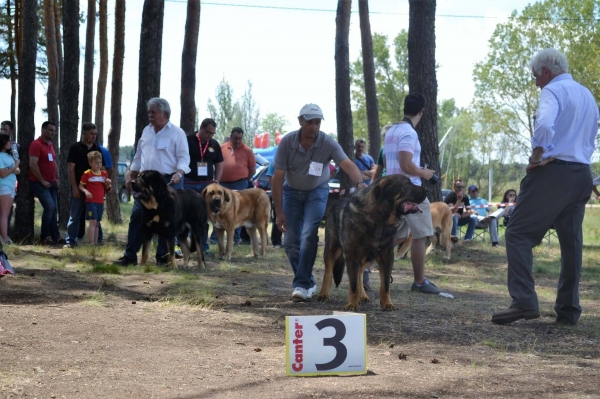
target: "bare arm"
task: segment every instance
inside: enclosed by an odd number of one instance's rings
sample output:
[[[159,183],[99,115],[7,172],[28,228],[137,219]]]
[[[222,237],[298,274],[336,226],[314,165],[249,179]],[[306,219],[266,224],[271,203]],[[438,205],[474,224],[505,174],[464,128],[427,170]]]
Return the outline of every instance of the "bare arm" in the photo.
[[[413,154],[407,151],[399,151],[399,162],[401,170],[407,174],[411,176],[421,177],[428,181],[434,175],[434,171],[427,168],[421,168],[413,163],[412,158]]]
[[[92,198],[92,193],[88,191],[82,183],[80,183],[78,187],[78,189],[82,191],[85,194],[86,198]]]
[[[285,170],[275,170],[274,174],[271,179],[271,183],[272,197],[274,202],[276,215],[276,221],[277,227],[280,231],[285,232],[286,228],[286,222],[285,217],[282,211],[282,199],[283,183],[285,174]]]
[[[218,181],[222,180],[221,179],[223,168],[222,163],[217,163],[215,166],[215,179]]]
[[[4,178],[14,173],[14,174],[18,174],[19,170],[19,160],[16,160],[14,166],[1,169],[0,170],[0,177],[3,178]]]
[[[356,185],[363,182],[363,178],[361,172],[356,165],[350,159],[346,159],[340,163],[340,166],[344,172],[348,174],[354,185]]]
[[[47,188],[50,187],[50,183],[45,180],[42,176],[39,167],[38,163],[39,159],[38,157],[30,156],[30,161],[29,163],[30,169],[36,178],[43,186]]]

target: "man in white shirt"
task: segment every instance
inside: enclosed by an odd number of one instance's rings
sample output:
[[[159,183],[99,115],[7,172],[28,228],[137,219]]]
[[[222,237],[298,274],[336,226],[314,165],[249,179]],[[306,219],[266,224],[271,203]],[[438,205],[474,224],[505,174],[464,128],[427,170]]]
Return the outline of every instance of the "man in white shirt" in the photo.
[[[576,324],[581,313],[578,288],[582,264],[582,223],[586,204],[591,195],[592,179],[590,169],[591,158],[598,129],[599,112],[595,99],[588,89],[576,82],[568,72],[568,63],[565,56],[555,49],[544,49],[537,53],[530,62],[532,73],[541,92],[532,140],[532,151],[516,204],[505,234],[508,265],[508,290],[513,300],[509,309],[492,315],[492,323],[507,324],[520,319],[532,319],[540,317],[538,301],[532,274],[533,260],[532,248],[539,245],[549,228],[553,225],[559,238],[562,262],[555,305],[557,323],[572,325]]]
[[[139,173],[148,170],[156,170],[163,174],[173,189],[183,189],[183,175],[190,172],[189,165],[190,161],[189,148],[184,131],[169,121],[171,110],[168,102],[161,98],[153,98],[148,101],[148,115],[150,124],[144,129],[138,142],[136,152],[126,179],[126,188],[131,191],[131,182],[137,177]],[[128,240],[124,256],[114,263],[122,266],[137,265],[137,253],[141,247],[143,238],[141,233],[142,217],[142,203],[136,196],[133,206],[128,231]],[[159,240],[156,255],[157,264],[166,265],[167,248],[165,239],[161,237]]]
[[[434,175],[434,171],[427,168],[420,168],[420,160],[421,146],[415,128],[421,120],[425,105],[425,97],[419,93],[410,93],[404,100],[404,120],[390,128],[385,137],[384,146],[386,175],[400,174],[409,177],[413,185],[422,186],[421,178],[428,180]],[[409,232],[412,233],[411,256],[414,278],[411,290],[429,294],[440,294],[441,290],[427,279],[424,274],[425,260],[425,245],[427,237],[434,234],[432,223],[429,200],[425,199],[419,206],[422,212],[404,216],[404,221],[399,227],[394,245],[399,245],[407,239]]]

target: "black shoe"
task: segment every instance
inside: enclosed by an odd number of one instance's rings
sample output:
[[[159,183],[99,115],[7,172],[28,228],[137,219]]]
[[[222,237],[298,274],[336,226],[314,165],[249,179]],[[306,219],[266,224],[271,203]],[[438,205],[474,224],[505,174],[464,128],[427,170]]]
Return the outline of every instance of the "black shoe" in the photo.
[[[112,263],[115,265],[122,266],[137,265],[137,260],[131,259],[124,256],[123,257]]]

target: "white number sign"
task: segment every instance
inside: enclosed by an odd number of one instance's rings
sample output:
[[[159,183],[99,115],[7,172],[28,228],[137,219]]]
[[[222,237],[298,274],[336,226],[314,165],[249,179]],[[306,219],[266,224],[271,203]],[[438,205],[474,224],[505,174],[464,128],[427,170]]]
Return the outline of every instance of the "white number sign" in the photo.
[[[367,373],[366,354],[366,316],[362,314],[352,314],[348,315],[316,316],[286,316],[286,375],[293,376],[333,375],[350,374],[363,374]]]

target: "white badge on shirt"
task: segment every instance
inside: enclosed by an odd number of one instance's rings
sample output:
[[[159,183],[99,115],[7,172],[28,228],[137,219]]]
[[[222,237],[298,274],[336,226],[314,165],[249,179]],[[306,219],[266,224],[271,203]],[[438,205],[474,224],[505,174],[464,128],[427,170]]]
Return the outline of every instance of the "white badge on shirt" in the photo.
[[[197,175],[200,176],[208,176],[208,170],[207,163],[201,162],[197,162]]]
[[[308,173],[309,175],[321,177],[322,175],[323,167],[323,163],[319,163],[317,162],[311,161]]]
[[[48,161],[51,162],[53,161],[53,155],[50,153],[48,153]]]
[[[157,143],[157,149],[159,150],[164,149],[168,149],[169,145],[169,139],[159,139]]]

